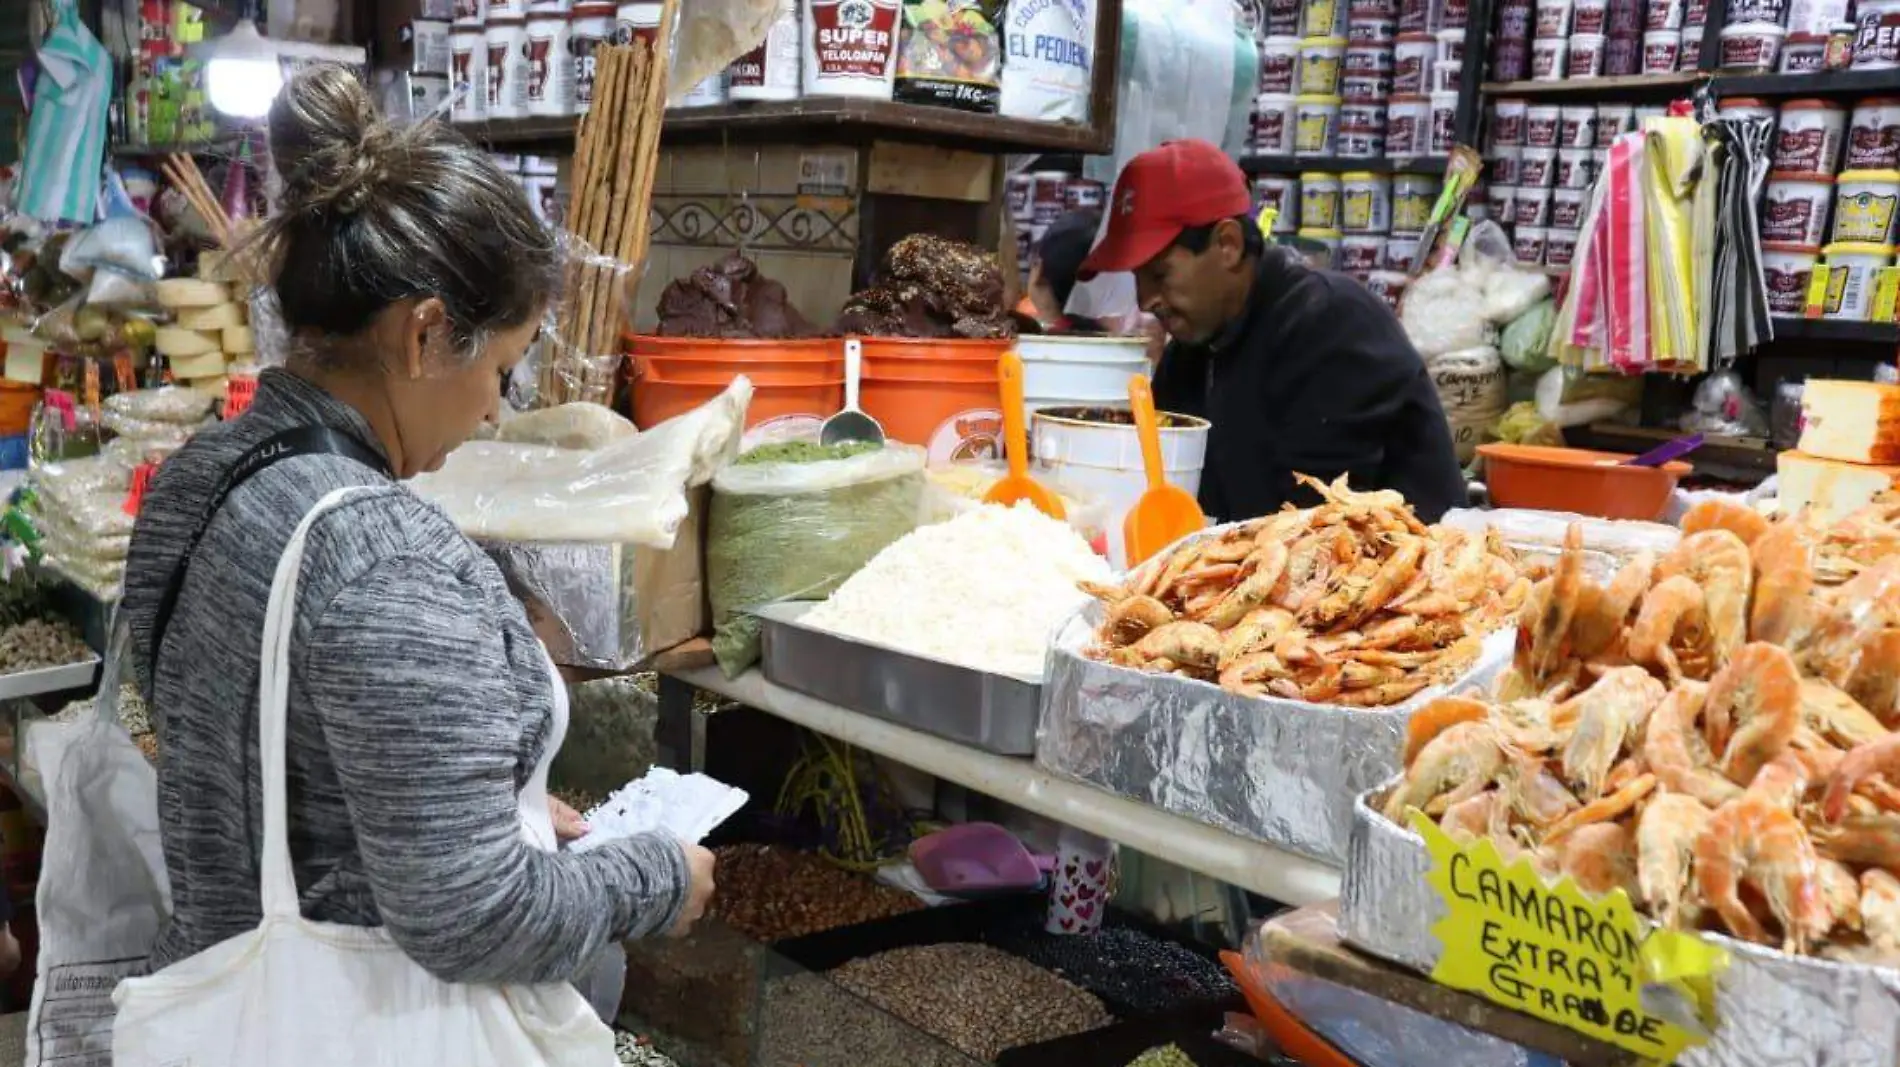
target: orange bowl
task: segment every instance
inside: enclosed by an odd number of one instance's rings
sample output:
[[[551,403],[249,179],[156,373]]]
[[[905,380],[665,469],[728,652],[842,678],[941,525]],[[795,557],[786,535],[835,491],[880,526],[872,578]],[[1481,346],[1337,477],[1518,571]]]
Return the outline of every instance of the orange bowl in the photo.
[[[1690,464],[1676,460],[1657,468],[1622,465],[1632,456],[1579,449],[1494,443],[1479,446],[1478,451],[1485,461],[1485,480],[1493,506],[1571,512],[1611,519],[1654,521],[1660,519],[1680,478],[1692,470]]]

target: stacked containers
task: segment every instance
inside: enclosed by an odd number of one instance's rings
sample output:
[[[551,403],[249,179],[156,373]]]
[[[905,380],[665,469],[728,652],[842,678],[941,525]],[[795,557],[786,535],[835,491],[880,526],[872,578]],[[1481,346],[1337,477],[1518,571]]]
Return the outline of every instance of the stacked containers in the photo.
[[[1825,69],[1829,34],[1848,17],[1849,0],[1730,0],[1719,40],[1720,53],[1717,64],[1721,69],[1756,72],[1809,73]],[[1882,63],[1877,55],[1861,56],[1863,40],[1871,53],[1895,48],[1892,30],[1882,33],[1883,25],[1900,26],[1900,18],[1883,23],[1896,8],[1891,2],[1863,2],[1858,5],[1860,18],[1854,66],[1900,66],[1900,51],[1890,58],[1894,61]]]
[[[1621,105],[1557,105],[1502,98],[1494,102],[1488,126],[1487,156],[1491,169],[1485,213],[1513,231],[1514,245],[1520,264],[1567,267],[1571,264],[1591,189],[1608,145],[1634,119],[1634,109]]]
[[[1252,118],[1250,150],[1257,155],[1376,159],[1448,154],[1454,138],[1457,91],[1463,72],[1464,5],[1454,1],[1435,4],[1396,0],[1305,0],[1296,24],[1281,6],[1269,10],[1257,42],[1261,71]],[[1284,32],[1297,26],[1299,36]]]
[[[1034,249],[1050,226],[1068,211],[1090,209],[1100,211],[1104,204],[1105,188],[1101,183],[1060,170],[1012,173],[1007,179],[1005,194],[1015,233],[1019,273],[1026,282]]]
[[[1491,57],[1493,79],[1502,81],[1523,80],[1553,81],[1676,71],[1679,60],[1686,0],[1499,0]]]

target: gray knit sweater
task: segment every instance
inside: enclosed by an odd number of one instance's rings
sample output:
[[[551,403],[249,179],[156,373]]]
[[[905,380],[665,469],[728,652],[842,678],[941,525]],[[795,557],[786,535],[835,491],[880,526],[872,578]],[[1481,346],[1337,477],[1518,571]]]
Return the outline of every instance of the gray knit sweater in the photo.
[[[539,643],[496,567],[441,511],[357,462],[338,456],[301,456],[271,466],[233,491],[195,552],[154,672],[146,654],[163,588],[222,473],[253,445],[284,429],[323,424],[378,445],[358,412],[285,370],[263,373],[252,408],[239,420],[206,430],[163,465],[141,508],[128,561],[124,598],[140,685],[151,702],[160,745],[159,814],[174,911],[151,962],[159,968],[253,928],[260,918],[258,861],[262,822],[257,719],[261,630],[274,569],[291,532],[315,503],[336,487],[374,485],[323,516],[311,530],[297,601],[288,712],[290,843],[305,916],[322,921],[386,928],[409,956],[444,980],[526,983],[573,978],[617,940],[664,930],[676,920],[688,878],[682,848],[670,839],[636,838],[579,855],[541,853],[523,838],[516,797],[543,750],[552,712],[552,684]]]

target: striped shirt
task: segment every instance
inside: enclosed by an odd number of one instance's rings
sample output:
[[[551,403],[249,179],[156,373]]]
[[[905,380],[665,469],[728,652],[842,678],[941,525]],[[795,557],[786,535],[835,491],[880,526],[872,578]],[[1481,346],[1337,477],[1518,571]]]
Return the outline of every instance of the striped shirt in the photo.
[[[336,487],[375,485],[320,518],[311,531],[298,594],[288,708],[290,846],[305,916],[326,922],[384,926],[409,956],[444,980],[525,983],[574,978],[620,940],[665,930],[677,919],[688,877],[682,848],[671,839],[634,838],[579,855],[538,851],[522,834],[516,799],[545,746],[554,689],[539,642],[495,565],[441,511],[355,461],[336,455],[306,455],[278,462],[237,487],[210,524],[193,558],[155,671],[145,654],[166,582],[222,473],[250,448],[285,428],[326,426],[377,442],[361,414],[303,379],[274,368],[263,372],[253,404],[241,418],[203,432],[163,465],[140,510],[128,561],[123,606],[160,743],[158,812],[174,910],[151,963],[164,966],[253,928],[260,920],[258,861],[262,821],[257,732],[260,636],[273,570],[290,534],[314,504]]]
[[[35,87],[15,207],[24,216],[50,222],[63,220],[85,224],[94,222],[98,211],[114,72],[108,51],[82,22],[75,0],[61,0],[53,27],[36,53],[41,70]]]

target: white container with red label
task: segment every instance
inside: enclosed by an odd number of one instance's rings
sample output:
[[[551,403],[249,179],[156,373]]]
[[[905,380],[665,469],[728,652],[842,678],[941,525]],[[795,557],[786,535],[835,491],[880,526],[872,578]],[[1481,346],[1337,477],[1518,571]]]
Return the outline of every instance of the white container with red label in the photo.
[[[1571,189],[1588,189],[1594,182],[1596,174],[1593,148],[1564,148],[1557,150],[1556,187]]]
[[[1355,18],[1348,22],[1346,37],[1349,45],[1381,45],[1389,48],[1394,42],[1397,36],[1396,19],[1374,18]]]
[[[1393,92],[1401,94],[1417,94],[1427,91],[1427,77],[1432,66],[1438,59],[1438,41],[1432,34],[1408,34],[1400,37],[1394,45]]]
[[[1581,79],[1600,77],[1603,73],[1607,38],[1599,34],[1573,33],[1570,40],[1566,69],[1568,77]]]
[[[1569,45],[1569,38],[1542,38],[1532,41],[1531,62],[1531,81],[1561,81],[1565,76]]]
[[[1571,31],[1571,19],[1572,9],[1571,0],[1536,0],[1532,37],[1544,39],[1557,39],[1567,37]]]
[[[586,3],[575,6],[570,23],[569,46],[572,57],[575,112],[584,115],[591,106],[597,66],[596,49],[614,42],[616,6],[610,3]]]
[[[1829,175],[1774,173],[1769,176],[1764,194],[1759,227],[1762,241],[1812,246],[1821,246],[1827,234],[1828,214],[1834,191],[1834,179]]]
[[[1546,227],[1521,225],[1516,227],[1513,245],[1514,257],[1519,264],[1525,266],[1538,266],[1544,264],[1548,238],[1548,231]]]
[[[1645,9],[1644,30],[1653,30],[1668,29],[1681,30],[1685,23],[1685,0],[1647,0]]]
[[[1547,232],[1544,263],[1547,267],[1568,267],[1572,264],[1580,233],[1576,228],[1560,228],[1553,225]]]
[[[1646,74],[1658,74],[1669,73],[1677,71],[1684,33],[1680,30],[1664,29],[1646,31],[1643,38],[1642,71]]]
[[[1258,92],[1262,94],[1291,94],[1295,90],[1299,56],[1299,38],[1290,36],[1273,36],[1262,40],[1259,50],[1261,69]]]
[[[1290,176],[1279,175],[1262,177],[1255,180],[1253,186],[1256,212],[1271,207],[1277,211],[1273,226],[1273,233],[1294,233],[1297,229],[1297,207],[1299,192],[1298,179]]]
[[[525,112],[535,116],[560,116],[574,113],[574,91],[570,44],[570,15],[564,11],[532,15],[526,22]]]
[[[1383,234],[1347,234],[1341,239],[1339,261],[1341,271],[1355,276],[1364,277],[1380,267],[1384,260],[1388,238]]]
[[[1497,146],[1523,146],[1526,142],[1526,122],[1527,102],[1521,99],[1499,99],[1493,104],[1491,135],[1493,144]]]
[[[1545,188],[1529,188],[1520,186],[1515,197],[1513,220],[1516,225],[1540,227],[1549,225],[1553,189]]]
[[[1418,94],[1390,96],[1387,113],[1386,138],[1386,151],[1391,156],[1401,158],[1426,154],[1429,150],[1430,138],[1431,104],[1429,97]]]
[[[1561,109],[1557,146],[1561,148],[1593,148],[1597,142],[1598,111],[1593,105],[1566,106]]]
[[[491,19],[484,28],[486,88],[486,117],[492,119],[508,119],[524,117],[526,113],[527,65],[527,33],[525,23],[518,19]]]
[[[805,9],[803,83],[805,95],[889,99],[893,92],[901,8],[901,0],[806,0]]]
[[[1786,35],[1786,30],[1778,24],[1762,22],[1728,24],[1721,30],[1720,39],[1719,67],[1724,70],[1737,71],[1770,72],[1776,69],[1782,42]]]
[[[1571,28],[1573,33],[1592,34],[1607,34],[1608,0],[1574,0],[1571,15]]]
[[[1551,225],[1558,228],[1575,229],[1581,226],[1583,213],[1586,209],[1589,193],[1587,189],[1569,188],[1553,189],[1550,213]]]
[[[1486,205],[1488,216],[1501,224],[1508,222],[1513,216],[1515,204],[1516,187],[1512,185],[1491,184],[1486,187]]]
[[[525,20],[527,13],[526,0],[487,0],[487,7],[484,18],[484,26],[496,20]]]
[[[1900,165],[1900,98],[1884,97],[1861,100],[1854,107],[1849,121],[1844,169],[1892,169]]]
[[[1778,68],[1779,73],[1817,73],[1825,68],[1827,37],[1821,34],[1795,33],[1791,32],[1784,41]]]
[[[1434,63],[1429,88],[1430,92],[1458,92],[1462,81],[1462,61],[1453,61],[1441,60]]]
[[[1791,100],[1781,106],[1770,170],[1778,172],[1836,174],[1846,130],[1847,112],[1840,104],[1822,99]]]
[[[481,26],[467,27],[458,26],[451,32],[451,119],[456,122],[478,121],[485,117],[487,100],[485,31]]]
[[[1430,134],[1427,153],[1434,156],[1449,155],[1456,142],[1456,115],[1460,93],[1443,91],[1431,93]]]
[[[1762,245],[1762,258],[1769,310],[1775,316],[1800,317],[1804,314],[1811,277],[1820,252],[1818,247],[1776,242]]]
[[[1557,175],[1557,148],[1525,148],[1520,166],[1518,183],[1521,188],[1549,188],[1555,186]]]
[[[1489,177],[1492,182],[1508,186],[1515,186],[1520,181],[1522,157],[1525,149],[1520,146],[1500,146],[1493,149],[1490,159]]]
[[[1252,127],[1252,152],[1262,155],[1291,155],[1294,150],[1295,114],[1295,97],[1290,94],[1260,94],[1256,99]]]
[[[1859,0],[1856,6],[1857,18],[1857,29],[1853,46],[1852,70],[1892,69],[1900,66],[1900,0]]]
[[[779,11],[762,42],[749,52],[735,60],[728,67],[728,96],[734,101],[789,101],[799,98],[802,66],[801,25],[796,0],[781,0]]]
[[[1420,239],[1417,234],[1404,234],[1396,231],[1388,237],[1385,250],[1385,269],[1394,271],[1409,272],[1416,262],[1419,250]]]
[[[1532,148],[1553,148],[1557,146],[1561,123],[1561,108],[1557,105],[1539,105],[1528,106],[1525,111],[1523,145]]]

